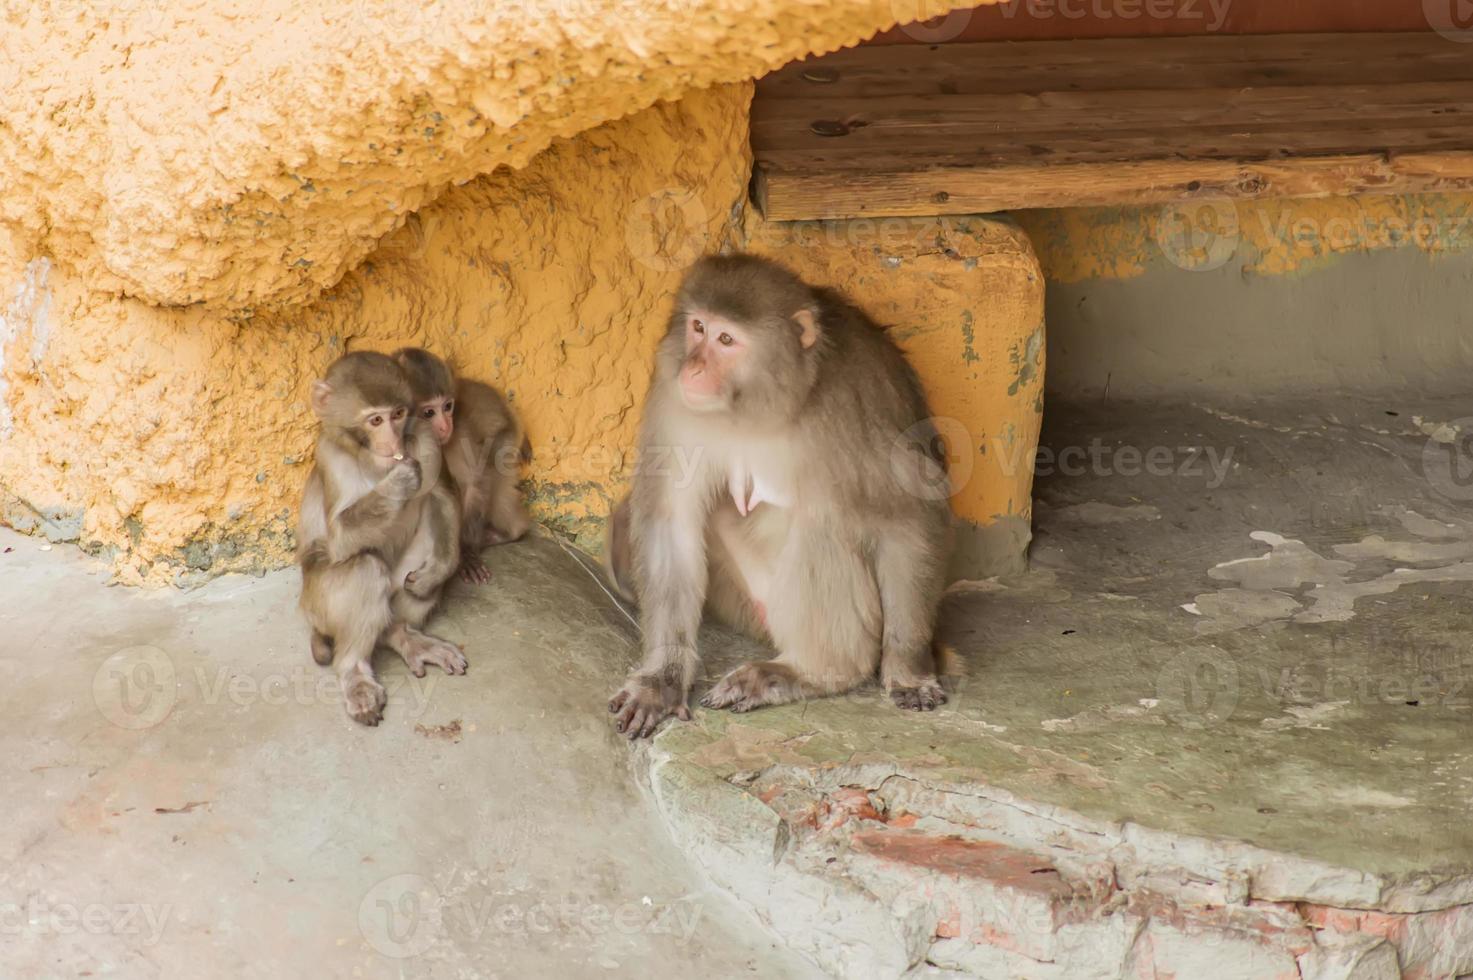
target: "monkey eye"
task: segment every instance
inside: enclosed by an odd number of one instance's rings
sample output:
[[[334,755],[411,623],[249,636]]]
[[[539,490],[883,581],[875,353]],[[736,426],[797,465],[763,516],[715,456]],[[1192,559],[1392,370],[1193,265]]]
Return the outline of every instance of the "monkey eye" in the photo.
[[[454,401],[450,400],[446,401],[442,409],[442,413],[448,415],[454,412]]]
[[[434,417],[435,413],[435,409],[432,407],[428,407],[422,410],[422,417],[429,419]]]
[[[724,332],[719,335],[718,340],[719,343],[724,346],[731,346],[734,342],[734,338],[728,333]]]
[[[699,335],[704,335],[705,331],[705,326],[701,320],[697,319],[691,321],[694,332]]]
[[[402,418],[406,415],[406,410],[403,408],[398,408],[393,413],[393,419],[398,420]]]
[[[377,427],[381,425],[383,421],[383,417],[380,415],[375,415],[369,419],[369,424],[372,426]]]

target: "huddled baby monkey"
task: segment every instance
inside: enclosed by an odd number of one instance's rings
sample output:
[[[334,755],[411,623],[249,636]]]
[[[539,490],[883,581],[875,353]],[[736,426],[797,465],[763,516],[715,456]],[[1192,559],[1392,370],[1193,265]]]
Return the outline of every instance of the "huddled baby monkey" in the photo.
[[[372,670],[372,654],[379,644],[395,650],[418,677],[433,665],[453,674],[465,673],[467,661],[459,646],[420,631],[441,598],[445,583],[459,570],[465,580],[485,582],[490,576],[479,555],[484,546],[519,539],[531,525],[517,489],[517,467],[526,454],[526,442],[517,418],[498,391],[479,382],[455,378],[444,361],[423,349],[405,348],[392,355],[358,351],[339,358],[311,388],[310,404],[321,423],[315,461],[301,500],[297,536],[302,582],[301,607],[311,629],[311,652],[316,663],[335,666],[349,717],[370,727],[380,722],[387,695]]]

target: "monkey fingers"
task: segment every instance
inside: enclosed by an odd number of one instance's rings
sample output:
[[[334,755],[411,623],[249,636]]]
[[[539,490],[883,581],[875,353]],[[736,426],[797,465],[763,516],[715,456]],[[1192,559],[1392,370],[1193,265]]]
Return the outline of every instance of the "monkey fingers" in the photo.
[[[935,680],[923,681],[916,686],[892,686],[889,693],[894,704],[903,710],[930,711],[947,702],[947,694]]]
[[[479,556],[469,555],[462,558],[460,569],[460,578],[467,583],[483,584],[491,580],[491,572]]]
[[[635,676],[608,702],[609,711],[615,715],[616,730],[627,735],[630,740],[651,736],[663,720],[673,715],[683,721],[691,720],[691,713],[685,702],[686,694],[670,685],[661,683],[657,678],[646,676]]]
[[[384,637],[384,642],[399,654],[416,677],[425,677],[427,666],[438,666],[448,674],[464,674],[468,667],[468,662],[459,646],[420,631],[400,622],[390,627]]]

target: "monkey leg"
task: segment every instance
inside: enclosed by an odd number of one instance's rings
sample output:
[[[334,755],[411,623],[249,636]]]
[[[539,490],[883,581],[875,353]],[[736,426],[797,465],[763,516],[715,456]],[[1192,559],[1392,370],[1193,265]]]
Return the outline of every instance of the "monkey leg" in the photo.
[[[382,641],[401,656],[415,677],[424,677],[428,666],[440,667],[447,674],[465,674],[469,663],[458,645],[423,632],[402,620],[395,620],[383,634]]]
[[[765,605],[752,594],[751,587],[743,570],[742,559],[746,557],[749,569],[754,560],[750,549],[744,554],[740,543],[733,540],[733,522],[740,519],[730,507],[713,514],[707,537],[708,575],[706,610],[720,621],[762,642],[772,642],[765,620],[766,614]]]
[[[373,674],[371,658],[378,639],[391,620],[390,605],[391,580],[388,566],[376,555],[364,553],[339,563],[322,563],[304,569],[302,608],[314,633],[313,644],[314,659],[319,656],[317,637],[331,638],[329,653],[335,654],[333,664],[339,679],[349,717],[362,724],[373,726],[380,722],[387,695]]]
[[[895,705],[905,710],[929,711],[947,702],[947,695],[939,683],[933,643],[935,615],[944,587],[944,539],[922,525],[889,528],[879,538],[874,565],[883,613],[880,672],[881,680]]]
[[[310,646],[313,659],[318,665],[325,666],[332,664],[334,654],[334,646],[333,639],[313,629],[311,633]]]
[[[514,474],[503,474],[496,472],[488,494],[488,523],[484,533],[484,541],[487,547],[516,541],[523,537],[531,526],[531,519],[525,508]]]
[[[607,577],[619,596],[629,602],[635,602],[633,579],[630,519],[630,499],[626,494],[611,510],[605,526],[603,565]]]
[[[880,657],[880,603],[876,584],[857,546],[827,531],[795,527],[780,557],[767,608],[766,626],[780,654],[771,661],[747,663],[726,674],[701,701],[704,706],[744,712],[762,706],[843,693],[873,677]]]

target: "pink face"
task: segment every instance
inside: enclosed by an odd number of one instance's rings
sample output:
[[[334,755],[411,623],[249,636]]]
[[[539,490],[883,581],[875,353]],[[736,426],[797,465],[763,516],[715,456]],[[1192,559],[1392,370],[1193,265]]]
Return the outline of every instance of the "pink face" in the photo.
[[[687,407],[699,411],[718,410],[726,404],[728,393],[747,354],[749,339],[742,328],[723,318],[697,311],[687,315],[685,327],[685,360],[678,375],[682,397]]]
[[[432,399],[419,404],[418,409],[421,418],[429,423],[440,445],[444,446],[450,439],[453,433],[453,422],[454,400],[449,397]]]
[[[392,408],[368,409],[362,414],[361,424],[366,435],[371,452],[380,457],[391,458],[404,452],[403,435],[408,415],[407,410],[403,406]]]

